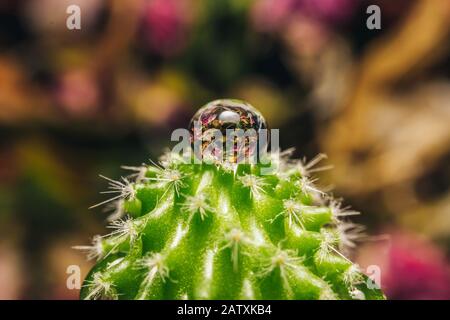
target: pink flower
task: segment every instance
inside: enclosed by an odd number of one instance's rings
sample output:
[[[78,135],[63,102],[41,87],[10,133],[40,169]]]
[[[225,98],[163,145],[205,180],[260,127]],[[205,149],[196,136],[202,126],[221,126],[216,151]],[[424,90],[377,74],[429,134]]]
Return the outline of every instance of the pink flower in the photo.
[[[393,297],[413,299],[450,299],[450,284],[449,269],[442,253],[436,248],[430,244],[423,241],[406,236],[399,236],[395,240],[389,254],[390,266],[390,271],[386,276],[386,283],[389,295]]]
[[[254,3],[251,14],[253,23],[256,30],[264,32],[274,32],[279,30],[287,21],[290,17],[293,9],[295,5],[298,0],[261,0]]]
[[[169,56],[178,53],[184,47],[186,38],[187,31],[189,24],[190,6],[186,1],[180,0],[152,0],[144,7],[142,28],[144,40],[151,50],[163,56]]]
[[[301,6],[306,13],[318,19],[322,20],[327,23],[340,23],[344,22],[348,19],[354,14],[355,10],[358,6],[359,0],[301,0]]]
[[[390,242],[380,243],[367,247],[362,251],[358,260],[361,265],[378,264],[381,269],[381,284],[386,294],[389,299],[422,300],[423,299],[450,299],[450,269],[449,264],[444,255],[436,246],[416,236],[397,232],[391,238]]]
[[[77,117],[89,117],[94,115],[99,109],[101,101],[101,94],[95,76],[86,70],[80,69],[73,69],[60,74],[57,80],[57,84],[54,90],[53,95],[56,103],[72,116]]]
[[[305,17],[311,20],[316,20],[325,25],[332,24],[340,24],[352,17],[359,4],[358,0],[261,0],[255,2],[252,12],[252,19],[255,27],[258,31],[271,32],[281,31],[282,28],[287,25],[293,20],[297,20]]]

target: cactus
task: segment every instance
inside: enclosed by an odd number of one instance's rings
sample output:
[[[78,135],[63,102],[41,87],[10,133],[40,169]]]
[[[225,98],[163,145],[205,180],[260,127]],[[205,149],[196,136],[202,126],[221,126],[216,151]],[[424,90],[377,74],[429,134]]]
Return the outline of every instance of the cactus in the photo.
[[[88,257],[97,261],[85,280],[81,292],[82,299],[384,299],[383,293],[378,289],[366,286],[367,277],[346,257],[348,250],[355,246],[355,241],[362,233],[362,227],[347,221],[347,217],[356,213],[342,208],[339,201],[334,200],[315,186],[311,175],[314,165],[324,157],[318,157],[309,162],[289,159],[289,152],[284,152],[272,174],[261,175],[262,165],[258,163],[192,164],[178,154],[168,152],[162,157],[160,163],[126,168],[135,171],[131,176],[115,181],[108,178],[111,193],[117,195],[104,203],[114,203],[114,212],[110,219],[111,234],[94,237],[92,245],[77,247],[89,251]]]

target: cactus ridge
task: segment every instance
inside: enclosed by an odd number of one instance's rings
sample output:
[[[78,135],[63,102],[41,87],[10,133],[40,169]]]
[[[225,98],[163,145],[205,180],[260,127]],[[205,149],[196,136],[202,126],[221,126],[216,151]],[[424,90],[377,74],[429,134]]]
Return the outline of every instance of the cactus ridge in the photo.
[[[103,193],[111,194],[112,198],[98,205],[108,204],[112,210],[109,227],[111,232],[104,236],[94,236],[92,245],[75,247],[88,251],[88,258],[98,260],[85,280],[81,293],[82,299],[384,299],[382,291],[368,288],[366,284],[367,277],[346,257],[347,253],[365,233],[360,226],[347,221],[347,217],[358,213],[341,207],[340,201],[334,200],[315,186],[310,173],[324,169],[314,167],[324,156],[320,155],[308,163],[287,158],[290,152],[285,152],[273,174],[261,175],[261,164],[239,164],[215,165],[186,163],[180,155],[167,153],[159,163],[124,168],[133,172],[129,177],[116,181],[103,177],[109,182],[109,190]]]

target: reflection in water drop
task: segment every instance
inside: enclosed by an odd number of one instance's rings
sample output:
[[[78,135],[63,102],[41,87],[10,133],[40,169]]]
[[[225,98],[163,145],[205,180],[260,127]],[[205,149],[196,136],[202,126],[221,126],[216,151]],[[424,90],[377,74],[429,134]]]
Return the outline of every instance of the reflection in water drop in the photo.
[[[245,101],[224,99],[212,101],[203,107],[195,114],[190,123],[189,128],[194,141],[200,141],[203,160],[207,156],[212,156],[213,160],[218,161],[224,160],[228,162],[236,163],[245,158],[246,159],[257,153],[257,148],[265,147],[267,143],[266,138],[263,146],[258,145],[258,136],[267,126],[265,119],[255,108]]]

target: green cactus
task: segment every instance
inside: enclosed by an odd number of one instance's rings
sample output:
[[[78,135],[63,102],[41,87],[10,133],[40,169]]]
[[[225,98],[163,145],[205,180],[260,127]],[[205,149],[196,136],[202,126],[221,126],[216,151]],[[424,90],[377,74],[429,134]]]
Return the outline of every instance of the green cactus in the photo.
[[[354,240],[361,232],[361,227],[347,221],[345,217],[355,213],[341,208],[340,204],[315,187],[311,178],[312,166],[320,160],[320,156],[309,163],[287,159],[286,152],[278,163],[278,170],[271,174],[261,175],[262,164],[189,164],[178,154],[168,153],[161,159],[160,163],[134,168],[135,174],[120,181],[108,179],[112,193],[117,192],[117,197],[110,200],[116,204],[116,210],[111,219],[112,232],[105,237],[95,236],[92,246],[78,247],[89,250],[89,258],[96,258],[97,262],[85,280],[81,292],[82,299],[385,299],[382,291],[367,287],[367,277],[345,256],[348,248],[355,245]]]

